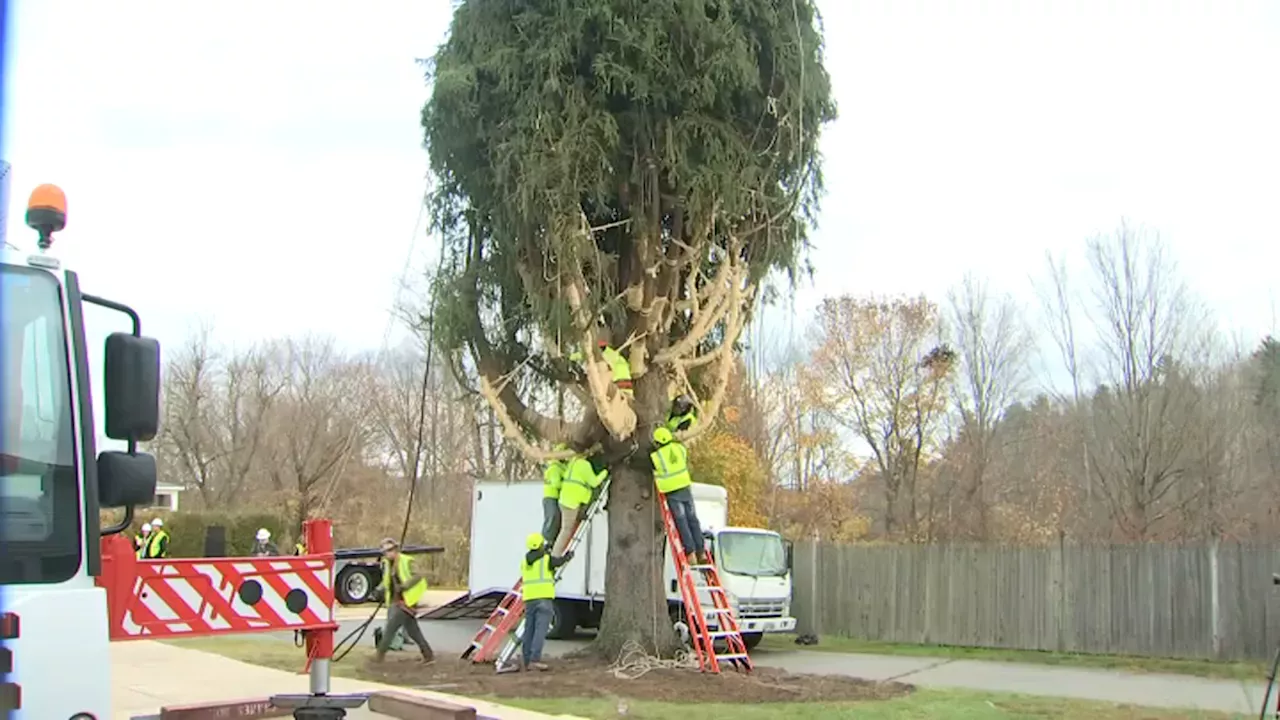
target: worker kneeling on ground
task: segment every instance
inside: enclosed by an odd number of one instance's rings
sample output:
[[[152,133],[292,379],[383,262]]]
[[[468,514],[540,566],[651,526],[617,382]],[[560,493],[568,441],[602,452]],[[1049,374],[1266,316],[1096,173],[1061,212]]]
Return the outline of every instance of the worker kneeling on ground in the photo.
[[[564,461],[557,460],[549,462],[544,470],[544,485],[542,537],[556,539],[560,533],[561,523],[560,498],[563,480],[567,465]],[[565,445],[559,444],[555,446],[554,451],[559,452],[567,449]]]
[[[709,560],[705,551],[701,526],[697,517],[691,488],[692,482],[687,463],[687,448],[681,443],[674,440],[671,432],[667,427],[661,426],[654,430],[653,437],[656,448],[650,455],[658,491],[663,494],[678,530],[689,564],[708,564]]]
[[[591,503],[594,490],[598,489],[607,475],[607,468],[597,473],[588,459],[579,454],[567,462],[562,478],[559,499],[560,526],[551,554],[556,557],[563,555],[571,539],[583,507]]]
[[[401,551],[400,545],[395,539],[387,538],[381,542],[382,558],[382,580],[380,585],[384,593],[384,602],[387,608],[387,617],[382,635],[378,640],[375,661],[381,662],[397,634],[402,631],[420,648],[423,664],[434,663],[434,652],[423,635],[417,619],[416,607],[424,596],[428,586],[425,576],[414,574],[411,557]]]
[[[525,616],[522,643],[522,669],[548,670],[548,666],[542,662],[542,651],[552,618],[555,596],[555,570],[572,559],[574,553],[568,552],[562,557],[554,557],[548,552],[545,537],[537,532],[526,537],[527,552],[521,563],[522,595]]]

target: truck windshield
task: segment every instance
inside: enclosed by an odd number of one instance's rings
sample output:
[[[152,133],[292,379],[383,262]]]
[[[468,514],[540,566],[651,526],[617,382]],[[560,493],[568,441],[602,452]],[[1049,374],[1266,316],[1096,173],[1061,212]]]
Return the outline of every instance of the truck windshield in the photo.
[[[725,531],[719,535],[721,569],[730,573],[748,576],[784,576],[788,574],[785,549],[781,537],[773,533],[733,531]]]
[[[76,575],[81,563],[80,500],[73,422],[67,343],[59,283],[48,272],[5,264],[0,267],[0,353],[3,365],[0,387],[4,421],[0,422],[0,549],[0,584],[33,584],[62,582]]]

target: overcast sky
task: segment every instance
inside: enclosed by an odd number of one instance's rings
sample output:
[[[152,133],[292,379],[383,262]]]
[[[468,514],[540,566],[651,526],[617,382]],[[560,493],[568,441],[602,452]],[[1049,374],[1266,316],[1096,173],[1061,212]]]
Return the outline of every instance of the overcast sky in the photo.
[[[841,114],[822,140],[829,192],[816,236],[816,281],[795,299],[802,316],[824,295],[847,293],[925,293],[939,299],[969,269],[1034,305],[1029,276],[1042,270],[1045,250],[1081,255],[1085,237],[1114,228],[1122,218],[1160,231],[1192,282],[1229,329],[1255,338],[1274,326],[1272,281],[1280,251],[1280,3],[1273,0],[1196,2],[930,2],[821,0],[828,44],[826,61]],[[13,18],[12,86],[5,124],[16,211],[34,184],[57,181],[69,195],[69,224],[55,249],[80,273],[86,291],[130,303],[143,314],[145,330],[173,348],[202,320],[224,341],[242,343],[290,333],[327,332],[354,349],[382,347],[397,283],[414,246],[414,273],[435,255],[430,237],[413,238],[427,171],[417,114],[428,92],[415,59],[432,54],[450,22],[449,0],[220,0],[216,3],[122,0],[19,0]],[[8,240],[28,247],[34,238],[11,211]],[[99,333],[115,329],[95,313]]]

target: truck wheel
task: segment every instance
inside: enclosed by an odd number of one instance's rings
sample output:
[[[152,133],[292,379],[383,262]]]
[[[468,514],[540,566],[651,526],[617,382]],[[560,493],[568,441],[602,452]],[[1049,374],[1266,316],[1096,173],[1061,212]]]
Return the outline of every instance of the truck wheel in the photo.
[[[338,574],[335,590],[335,594],[339,602],[345,605],[352,605],[366,602],[372,593],[372,589],[375,584],[372,573],[368,568],[357,565],[349,565]]]
[[[748,651],[752,650],[759,645],[763,638],[763,633],[742,633],[742,638],[745,646]]]
[[[556,600],[553,604],[553,610],[551,622],[546,637],[557,640],[571,639],[574,635],[577,627],[576,618],[576,605],[570,601]]]

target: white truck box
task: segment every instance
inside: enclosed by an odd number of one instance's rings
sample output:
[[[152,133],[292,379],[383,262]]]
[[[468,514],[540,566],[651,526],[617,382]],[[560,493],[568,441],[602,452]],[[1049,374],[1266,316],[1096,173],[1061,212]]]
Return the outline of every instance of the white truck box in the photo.
[[[794,632],[795,620],[789,616],[791,584],[789,555],[777,533],[760,529],[727,527],[727,493],[723,487],[696,483],[692,486],[697,514],[705,535],[709,536],[723,582],[738,615],[740,627],[750,646],[756,644],[764,632]],[[527,535],[540,530],[542,523],[541,501],[543,489],[542,482],[479,482],[474,487],[469,584],[472,597],[507,590],[517,581]],[[555,636],[565,636],[574,629],[565,627],[570,614],[577,627],[597,627],[604,599],[608,540],[608,513],[603,511],[594,518],[572,561],[565,567],[557,587],[558,609]],[[664,560],[664,588],[674,609],[683,606],[669,549]],[[708,593],[702,592],[699,597],[705,610],[711,606]],[[708,613],[709,622],[716,618]]]

